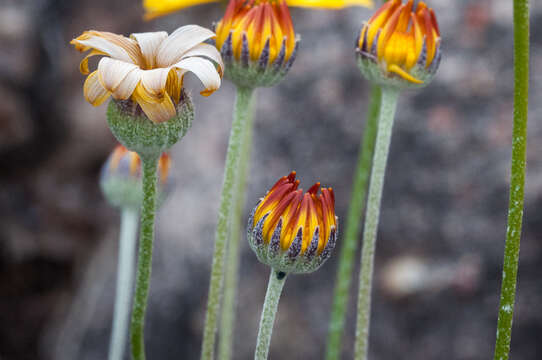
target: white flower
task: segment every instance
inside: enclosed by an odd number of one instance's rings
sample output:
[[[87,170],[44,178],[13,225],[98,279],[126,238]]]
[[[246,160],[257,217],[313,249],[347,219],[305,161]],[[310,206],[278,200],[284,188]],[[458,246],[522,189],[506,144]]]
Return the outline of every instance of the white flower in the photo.
[[[80,63],[80,71],[87,76],[84,86],[84,94],[87,101],[95,106],[102,104],[110,95],[119,100],[131,99],[136,102],[151,121],[158,123],[166,121],[176,115],[176,105],[180,100],[184,74],[193,72],[201,81],[206,89],[200,93],[206,97],[220,87],[223,64],[220,54],[215,47],[203,42],[216,36],[211,30],[195,25],[189,25],[178,28],[169,37],[166,32],[133,33],[130,38],[107,32],[87,31],[70,42],[81,52],[92,50]],[[89,74],[88,60],[90,56],[103,55],[99,62],[97,70]]]

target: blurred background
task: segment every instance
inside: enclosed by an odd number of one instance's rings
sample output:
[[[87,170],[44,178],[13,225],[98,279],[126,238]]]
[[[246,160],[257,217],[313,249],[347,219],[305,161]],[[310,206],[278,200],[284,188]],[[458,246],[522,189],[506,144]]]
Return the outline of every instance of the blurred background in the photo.
[[[77,69],[82,56],[67,43],[86,29],[106,30],[127,35],[133,32],[168,30],[193,22],[208,27],[223,15],[220,5],[199,6],[150,22],[142,22],[142,4],[135,0],[1,0],[0,5],[0,333],[0,360],[83,360],[106,359],[113,308],[119,214],[106,203],[98,186],[99,169],[116,143],[105,122],[105,106],[94,108],[83,99],[83,77]],[[434,81],[425,89],[405,93],[400,100],[387,175],[376,260],[370,356],[373,360],[410,359],[485,359],[492,358],[506,221],[513,104],[512,0],[431,0],[428,5],[435,8],[443,37],[443,61]],[[353,43],[362,21],[368,19],[372,11],[358,8],[339,11],[292,9],[292,17],[303,42],[297,59],[287,78],[277,87],[258,90],[253,154],[244,217],[276,179],[296,169],[305,189],[317,180],[336,189],[337,211],[343,226],[368,102],[369,86],[356,67]],[[190,75],[186,86],[192,92],[197,111],[192,130],[172,150],[177,187],[158,215],[152,285],[146,329],[147,351],[151,359],[198,359],[217,212],[235,88],[228,81],[208,99],[198,95],[202,85]],[[542,122],[542,74],[542,3],[532,1],[532,72],[525,219],[512,347],[512,359],[533,360],[542,357],[542,212]],[[289,277],[280,305],[271,347],[271,359],[323,359],[338,254],[337,250],[329,262],[314,274]],[[243,240],[235,351],[235,359],[252,359],[269,269],[258,262]],[[354,337],[356,276],[352,293],[344,344],[344,359],[351,358]]]

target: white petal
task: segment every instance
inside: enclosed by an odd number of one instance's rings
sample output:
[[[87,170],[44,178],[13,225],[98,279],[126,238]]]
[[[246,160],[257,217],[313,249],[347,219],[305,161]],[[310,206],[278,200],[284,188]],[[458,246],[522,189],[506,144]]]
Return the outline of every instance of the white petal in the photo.
[[[101,84],[98,79],[97,72],[96,70],[89,75],[85,81],[84,86],[84,96],[86,100],[94,106],[98,106],[104,102],[108,98],[110,94]]]
[[[200,80],[202,82],[206,89],[201,95],[207,95],[211,93],[219,88],[221,83],[221,78],[216,69],[215,65],[210,61],[200,57],[192,57],[181,60],[173,66],[181,69],[181,76],[183,75],[188,71],[194,73]]]
[[[121,60],[127,62],[133,62],[127,51],[121,47],[101,37],[94,36],[86,40],[73,40],[77,43],[98,50],[107,54],[113,58]]]
[[[142,84],[147,91],[152,95],[156,96],[161,97],[165,90],[168,75],[171,69],[169,68],[161,68],[157,69],[142,71],[141,80]]]
[[[162,31],[160,32],[134,33],[130,36],[135,39],[138,43],[147,66],[147,68],[153,68],[155,65],[155,61],[158,48],[165,38],[166,39],[168,37],[167,32]]]
[[[98,65],[98,73],[99,79],[104,88],[111,92],[115,92],[121,83],[127,76],[130,73],[135,69],[139,69],[136,65],[118,60],[113,59],[109,58],[102,58]]]
[[[115,99],[129,99],[141,79],[141,75],[144,71],[137,68],[132,69],[120,83],[112,94]]]
[[[220,53],[215,46],[203,43],[194,47],[188,51],[183,55],[183,59],[188,57],[195,56],[204,56],[210,59],[219,64],[222,71],[224,70],[224,65]]]
[[[215,34],[210,30],[197,25],[188,25],[179,28],[175,31],[166,39],[160,44],[156,57],[156,64],[160,67],[167,67],[179,61],[187,51],[206,40],[215,36]]]

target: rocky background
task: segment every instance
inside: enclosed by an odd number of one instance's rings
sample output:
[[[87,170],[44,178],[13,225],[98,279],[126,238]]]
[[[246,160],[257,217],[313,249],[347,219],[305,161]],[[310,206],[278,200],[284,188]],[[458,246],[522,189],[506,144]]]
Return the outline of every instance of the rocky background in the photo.
[[[444,58],[436,78],[428,88],[401,96],[389,162],[377,251],[370,355],[373,360],[395,359],[454,360],[487,359],[492,357],[505,232],[513,106],[512,1],[497,0],[431,0],[428,4],[436,10],[443,37]],[[0,292],[0,360],[89,360],[106,358],[113,304],[119,214],[103,200],[97,182],[100,167],[115,144],[105,122],[105,107],[92,108],[83,98],[78,63],[83,57],[67,44],[87,28],[124,33],[172,29],[193,22],[208,27],[223,11],[219,5],[200,6],[147,23],[141,21],[142,7],[137,0],[3,0],[0,4]],[[255,135],[245,214],[278,178],[295,168],[305,188],[316,181],[335,187],[338,215],[344,220],[368,101],[369,85],[357,71],[353,49],[355,34],[371,12],[363,8],[335,11],[292,9],[294,23],[303,40],[299,56],[288,77],[277,87],[258,90]],[[198,359],[218,203],[235,88],[228,82],[210,98],[199,97],[200,84],[194,77],[186,81],[197,105],[197,117],[189,134],[172,150],[177,188],[159,214],[146,338],[150,359]],[[537,360],[542,352],[542,267],[542,163],[541,86],[542,50],[542,4],[532,0],[532,73],[525,222],[512,346],[512,359]],[[323,359],[337,255],[316,274],[290,277],[281,301],[271,348],[271,359]],[[259,264],[243,240],[235,359],[251,359],[269,268]],[[344,359],[351,358],[355,316],[353,290],[344,344]]]

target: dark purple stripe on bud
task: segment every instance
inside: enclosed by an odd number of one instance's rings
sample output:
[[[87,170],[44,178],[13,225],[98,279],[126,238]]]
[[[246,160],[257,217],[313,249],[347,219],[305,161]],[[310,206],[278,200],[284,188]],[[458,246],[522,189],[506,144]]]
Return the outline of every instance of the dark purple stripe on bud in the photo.
[[[279,53],[273,64],[275,72],[277,70],[283,65],[285,57],[286,51],[286,45],[287,37],[284,37],[283,40],[281,48]]]
[[[289,248],[288,251],[288,258],[293,260],[294,259],[298,256],[301,250],[302,246],[302,229],[304,228],[300,228],[298,231],[296,236]]]
[[[280,247],[280,238],[282,227],[282,219],[281,217],[274,231],[269,244],[269,252],[271,257],[275,257],[278,252]]]
[[[331,254],[336,244],[336,229],[332,229],[327,243],[321,255],[320,256],[320,261],[322,262],[326,260]]]
[[[258,222],[254,228],[253,233],[254,240],[255,244],[259,246],[263,244],[263,228],[265,220],[269,214],[265,214]]]
[[[226,63],[230,63],[233,59],[233,55],[232,36],[233,32],[230,32],[228,36],[221,49],[221,55],[223,59]]]
[[[433,60],[429,67],[429,72],[432,74],[434,74],[438,69],[441,61],[442,53],[440,49],[440,46],[437,46],[435,55]]]
[[[265,70],[269,62],[270,48],[270,39],[267,39],[259,59],[259,67],[261,70]]]
[[[315,231],[311,242],[305,253],[305,256],[308,261],[311,261],[314,257],[317,251],[319,242],[319,227],[317,227]]]
[[[427,45],[424,37],[422,48],[422,50],[419,57],[417,61],[417,65],[421,67],[426,67],[427,57]]]
[[[300,41],[296,39],[296,43],[293,51],[290,57],[286,63],[285,65],[284,72],[287,73],[293,64],[293,63],[295,60],[299,46]]]
[[[248,40],[246,32],[243,33],[242,42],[241,61],[242,65],[246,67],[248,67],[249,59],[249,47]]]
[[[381,30],[379,30],[376,35],[374,39],[370,50],[370,54],[374,56],[375,57],[377,57],[377,48],[378,42],[381,32]],[[366,34],[368,31],[367,29]]]

